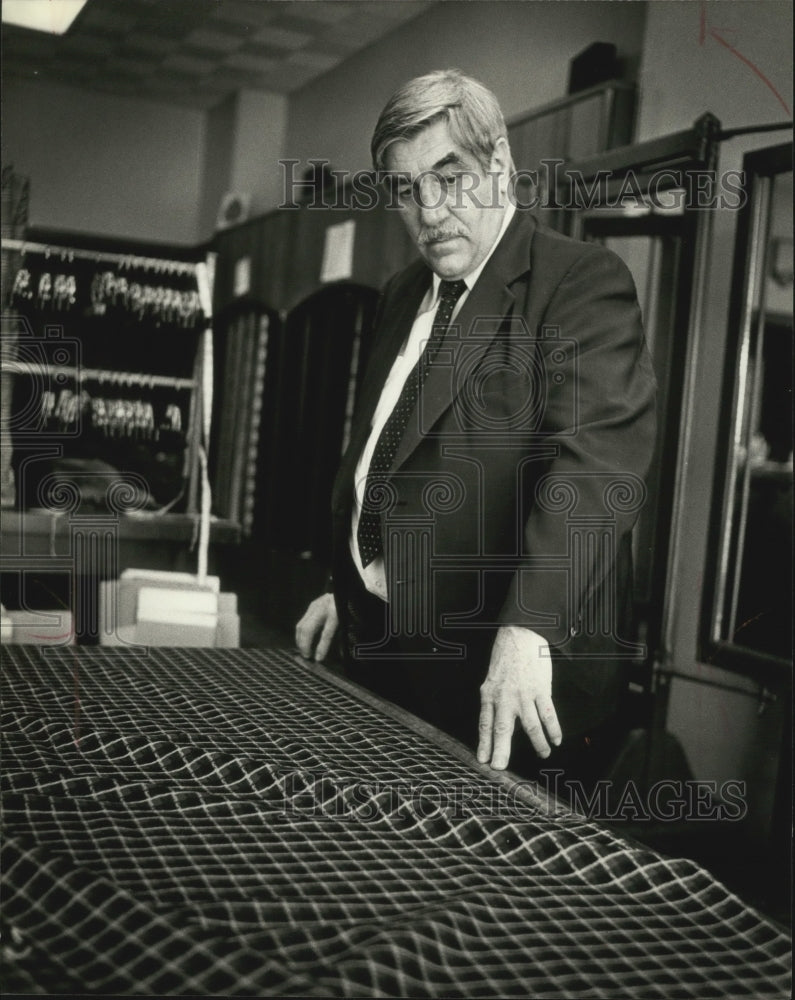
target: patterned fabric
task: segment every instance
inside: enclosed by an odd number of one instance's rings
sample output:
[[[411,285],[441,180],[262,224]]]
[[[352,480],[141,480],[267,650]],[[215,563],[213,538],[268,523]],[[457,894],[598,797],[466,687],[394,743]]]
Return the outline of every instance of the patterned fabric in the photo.
[[[434,319],[430,338],[423,353],[408,376],[398,399],[377,440],[370,465],[357,532],[357,540],[363,567],[367,567],[381,553],[382,547],[379,510],[372,491],[377,491],[377,484],[390,470],[408,422],[415,409],[421,387],[430,369],[430,365],[450,322],[455,305],[467,287],[463,280],[452,282],[443,280],[440,284],[440,301]]]
[[[4,651],[4,785],[3,908],[6,993],[282,996],[309,997],[514,997],[681,998],[789,996],[788,937],[690,861],[665,858],[634,845],[473,763],[463,749],[376,699],[286,652],[254,650],[119,650],[6,647]]]

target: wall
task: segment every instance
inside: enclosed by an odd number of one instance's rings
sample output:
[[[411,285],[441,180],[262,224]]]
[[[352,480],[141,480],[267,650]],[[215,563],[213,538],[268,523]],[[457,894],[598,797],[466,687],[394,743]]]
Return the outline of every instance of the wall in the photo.
[[[236,116],[229,182],[229,189],[236,192],[248,192],[252,196],[250,209],[252,215],[260,214],[276,206],[280,202],[281,188],[281,174],[277,162],[283,149],[287,120],[287,99],[280,95],[242,90],[236,97]]]
[[[658,2],[649,4],[640,78],[641,90],[637,139],[643,140],[690,127],[697,116],[708,110],[715,114],[726,128],[756,123],[792,120],[792,36],[793,8],[789,0],[712,0],[704,4],[690,0],[684,3]],[[759,74],[781,95],[790,110],[786,110]]]
[[[721,396],[736,221],[735,211],[715,211],[701,333],[691,374],[695,386],[682,474],[683,518],[672,534],[677,541],[671,573],[673,583],[665,665],[694,679],[672,681],[667,728],[680,739],[697,778],[709,780],[748,779],[752,815],[760,816],[768,806],[769,770],[781,721],[779,709],[759,716],[756,687],[746,680],[698,661],[697,647],[705,580],[706,544],[710,521],[718,413],[715,403]],[[712,111],[726,128],[785,121],[792,117],[759,74],[763,74],[790,107],[792,100],[792,4],[767,1],[713,0],[709,3],[652,3],[648,7],[640,84],[638,139],[646,139],[689,127],[704,111]],[[791,140],[792,131],[776,131],[765,135],[739,137],[720,144],[720,170],[740,169],[745,151]],[[746,696],[711,684],[748,690]],[[731,51],[715,37],[715,32],[736,51]],[[783,223],[789,230],[792,218]]]
[[[202,240],[212,236],[223,196],[227,193],[246,194],[250,197],[249,216],[260,215],[276,206],[281,196],[281,176],[278,161],[283,149],[288,99],[281,95],[242,90],[206,112],[206,124],[199,229]]]
[[[199,232],[207,237],[213,233],[221,201],[225,193],[231,190],[230,181],[234,143],[237,100],[232,96],[206,112],[204,151],[202,170],[201,200],[199,212]]]
[[[325,158],[337,169],[369,169],[369,141],[377,116],[389,95],[409,77],[453,65],[480,79],[496,93],[507,119],[566,94],[569,60],[594,41],[614,42],[632,72],[641,51],[646,4],[571,0],[565,3],[495,2],[445,0],[291,96],[286,143],[287,156],[306,162],[310,158]]]
[[[31,176],[30,225],[80,231],[116,237],[189,244],[197,243],[205,122],[204,113],[153,102],[88,92],[70,87],[8,79],[3,86],[3,164],[13,164],[18,172]]]

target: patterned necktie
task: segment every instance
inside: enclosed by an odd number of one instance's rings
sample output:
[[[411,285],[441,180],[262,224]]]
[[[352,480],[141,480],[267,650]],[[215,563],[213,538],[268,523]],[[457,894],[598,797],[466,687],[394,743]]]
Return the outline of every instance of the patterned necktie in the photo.
[[[442,281],[440,285],[440,301],[434,319],[431,334],[425,349],[407,378],[399,397],[378,438],[369,468],[357,533],[357,541],[362,562],[364,568],[381,554],[382,549],[379,511],[369,501],[368,496],[373,480],[383,480],[390,469],[410,417],[415,408],[421,387],[430,371],[431,363],[448,327],[456,303],[467,287],[463,279],[454,282]]]

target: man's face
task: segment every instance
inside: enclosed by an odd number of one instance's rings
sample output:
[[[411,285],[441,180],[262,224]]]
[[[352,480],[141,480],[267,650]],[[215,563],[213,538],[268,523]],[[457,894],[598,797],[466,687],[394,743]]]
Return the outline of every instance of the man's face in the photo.
[[[433,123],[410,139],[396,141],[387,148],[385,159],[386,170],[396,175],[393,181],[404,221],[421,254],[433,271],[443,279],[454,280],[464,277],[480,264],[495,241],[503,220],[506,188],[510,165],[510,154],[506,139],[499,139],[492,155],[489,174],[485,173],[473,155],[464,151],[450,135],[448,121],[442,120]]]

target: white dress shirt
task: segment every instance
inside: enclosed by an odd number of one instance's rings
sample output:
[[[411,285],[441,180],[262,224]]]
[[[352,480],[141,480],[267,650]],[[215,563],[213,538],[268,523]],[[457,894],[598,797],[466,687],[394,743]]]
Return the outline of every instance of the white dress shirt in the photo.
[[[407,378],[419,359],[430,336],[434,318],[439,302],[441,278],[434,273],[432,284],[421,303],[410,333],[387,377],[372,418],[370,433],[356,467],[354,477],[354,501],[352,513],[352,528],[349,543],[353,561],[368,591],[386,601],[388,597],[383,556],[376,557],[365,569],[362,565],[357,540],[357,532],[367,475],[379,436],[399,397]],[[451,318],[453,322],[505,232],[516,210],[510,201],[507,206],[500,230],[486,257],[472,272],[463,278],[466,288],[456,304]]]

